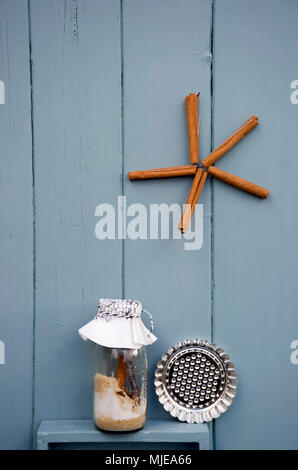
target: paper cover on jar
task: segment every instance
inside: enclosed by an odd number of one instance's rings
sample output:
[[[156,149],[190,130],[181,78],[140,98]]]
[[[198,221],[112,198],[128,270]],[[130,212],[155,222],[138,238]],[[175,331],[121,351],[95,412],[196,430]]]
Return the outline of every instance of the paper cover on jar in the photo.
[[[98,312],[94,319],[79,329],[80,336],[85,340],[90,340],[100,345],[107,347],[137,349],[145,345],[149,345],[156,341],[156,336],[152,333],[153,327],[153,321],[150,313],[142,309],[142,304],[135,300],[107,299],[100,299],[98,306]],[[144,326],[141,317],[142,312],[149,314],[151,325],[151,331]]]

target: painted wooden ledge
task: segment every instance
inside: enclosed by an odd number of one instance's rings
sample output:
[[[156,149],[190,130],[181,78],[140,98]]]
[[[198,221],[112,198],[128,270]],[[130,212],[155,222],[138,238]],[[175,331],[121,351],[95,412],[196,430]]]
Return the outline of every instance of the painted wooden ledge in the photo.
[[[210,442],[209,429],[207,424],[193,424],[183,423],[173,420],[148,420],[144,428],[136,432],[124,433],[109,433],[98,431],[91,420],[54,420],[50,421],[42,421],[37,432],[37,450],[48,450],[64,444],[77,444],[77,449],[81,443],[90,444],[94,443],[109,444],[113,444],[113,449],[117,450],[117,444],[129,444],[132,450],[134,443],[152,444],[165,443],[170,445],[170,448],[175,449],[175,442],[181,449],[181,444],[192,444],[197,445],[197,449],[204,450],[208,450]],[[102,449],[106,450],[103,444]]]

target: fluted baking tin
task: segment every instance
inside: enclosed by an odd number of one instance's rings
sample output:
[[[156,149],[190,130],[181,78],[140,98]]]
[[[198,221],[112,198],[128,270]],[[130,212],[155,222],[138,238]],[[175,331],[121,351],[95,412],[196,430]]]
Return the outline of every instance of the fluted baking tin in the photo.
[[[218,345],[199,339],[180,341],[165,353],[157,365],[154,382],[159,400],[166,411],[181,421],[192,423],[204,423],[218,417],[227,410],[236,394],[237,384],[237,377],[235,368],[228,355]]]

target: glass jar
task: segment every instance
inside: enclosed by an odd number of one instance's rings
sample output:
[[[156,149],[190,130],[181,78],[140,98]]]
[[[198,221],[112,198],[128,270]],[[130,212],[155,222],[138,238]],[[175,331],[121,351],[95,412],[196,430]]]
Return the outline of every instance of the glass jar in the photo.
[[[138,349],[112,348],[96,345],[96,373],[94,377],[94,420],[95,424],[99,429],[107,431],[131,431],[139,429],[144,426],[146,419],[147,397],[147,379],[148,369],[146,351],[146,347],[143,346]]]

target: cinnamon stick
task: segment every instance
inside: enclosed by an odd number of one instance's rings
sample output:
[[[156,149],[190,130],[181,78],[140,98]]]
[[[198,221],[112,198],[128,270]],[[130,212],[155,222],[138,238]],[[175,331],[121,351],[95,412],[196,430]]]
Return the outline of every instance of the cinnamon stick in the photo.
[[[198,111],[198,95],[191,93],[185,99],[188,128],[189,145],[190,161],[192,163],[199,163],[199,134]]]
[[[185,231],[185,227],[189,228],[189,224],[191,219],[192,213],[191,209],[195,196],[196,191],[198,187],[203,173],[203,169],[199,168],[196,173],[189,195],[182,215],[180,224],[178,228],[183,234]]]
[[[208,175],[206,171],[204,171],[201,178],[194,197],[191,209],[191,215],[193,214],[194,210],[195,207],[198,201],[203,188],[207,177]]]
[[[182,176],[195,175],[196,173],[197,167],[193,165],[184,165],[186,166],[181,166],[169,168],[162,168],[149,170],[137,171],[129,171],[129,179],[132,180],[155,179],[160,178],[166,178],[171,177]]]
[[[225,171],[211,165],[207,170],[210,175],[215,178],[260,198],[265,198],[269,195],[270,191],[265,188]],[[155,179],[189,175],[192,176],[196,174],[197,167],[192,165],[184,165],[186,166],[181,166],[165,168],[160,168],[141,171],[133,171],[129,172],[129,178],[132,180]]]
[[[253,116],[245,123],[229,137],[207,157],[203,160],[202,164],[206,167],[208,167],[214,163],[226,153],[234,146],[249,132],[258,124],[258,118],[255,116]],[[179,228],[183,234],[186,232],[189,226],[193,210],[189,211],[188,205],[187,205],[182,216],[181,222]],[[197,193],[199,182],[200,184],[201,177],[199,178],[194,178],[194,179],[188,199],[192,206],[193,201],[190,196]],[[199,194],[200,196],[201,191],[207,177],[205,177],[203,184],[200,190]],[[198,171],[201,169],[199,167]]]
[[[255,127],[258,125],[258,118],[255,116],[253,116],[246,122],[230,136],[220,145],[203,160],[202,162],[204,166],[208,167],[216,162],[220,158],[224,155],[242,139],[248,133]]]
[[[180,224],[178,228],[182,233],[186,233],[189,227],[194,210],[198,201],[206,180],[207,176],[207,172],[202,170],[203,169],[198,169],[197,175],[200,171],[199,181],[194,194],[193,199],[188,202],[183,213]]]
[[[247,192],[260,198],[267,198],[270,192],[269,190],[251,182],[213,166],[208,167],[208,173],[214,177],[243,191]]]

